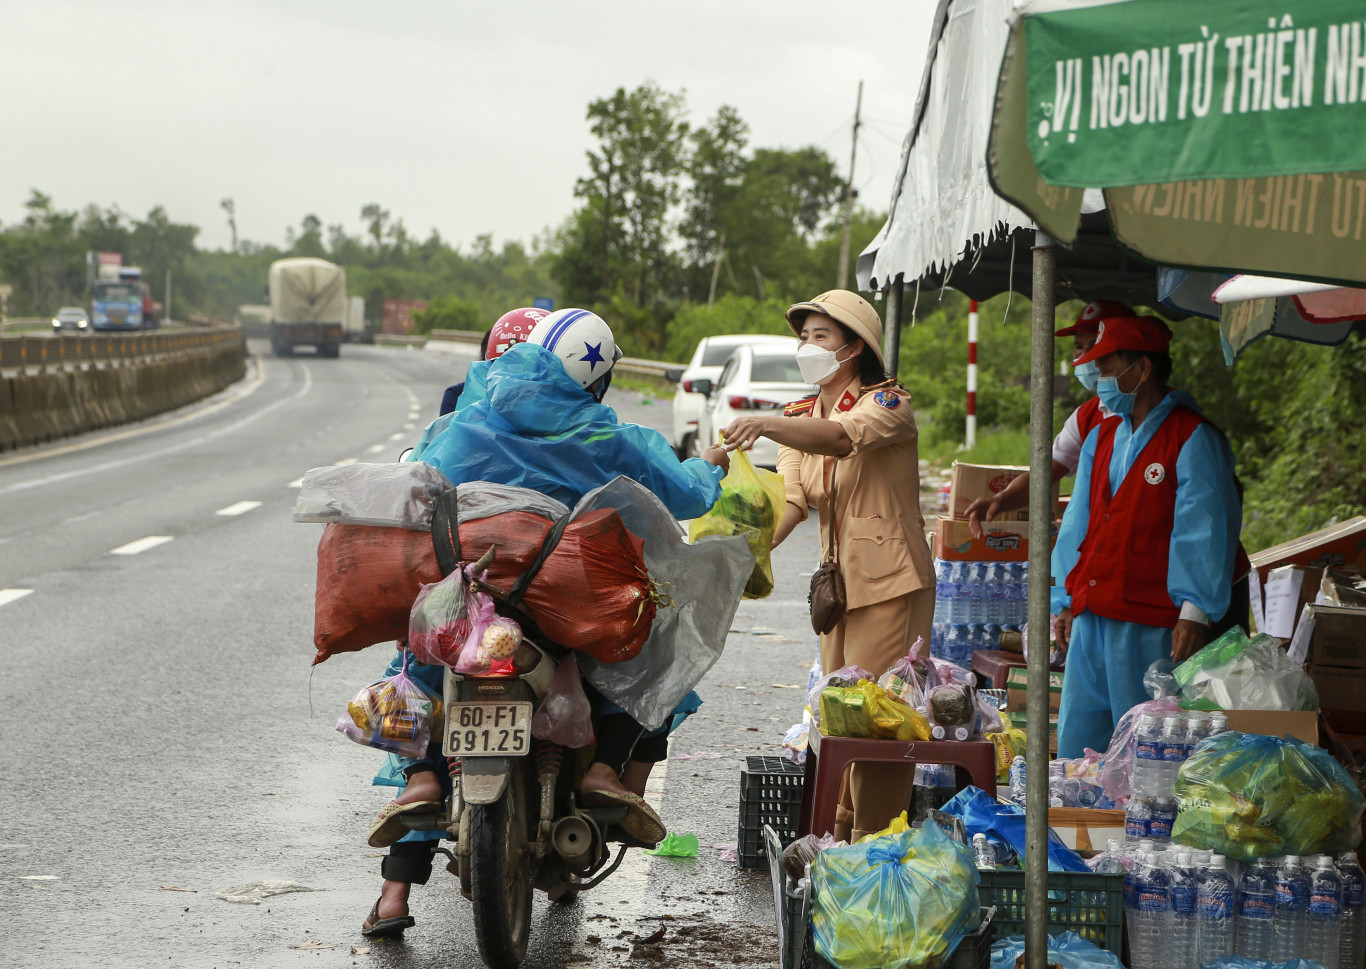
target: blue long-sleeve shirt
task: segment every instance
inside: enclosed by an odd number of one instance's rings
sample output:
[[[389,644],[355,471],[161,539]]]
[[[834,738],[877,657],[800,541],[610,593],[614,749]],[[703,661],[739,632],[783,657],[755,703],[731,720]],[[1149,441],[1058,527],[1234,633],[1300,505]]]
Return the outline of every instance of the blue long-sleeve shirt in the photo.
[[[1241,527],[1241,502],[1235,481],[1233,457],[1224,436],[1208,423],[1202,423],[1181,447],[1176,464],[1177,492],[1166,585],[1174,605],[1183,610],[1183,617],[1203,622],[1223,616],[1230,602],[1230,583]],[[1095,428],[1084,442],[1072,496],[1066,509],[1052,555],[1051,609],[1056,613],[1071,605],[1064,582],[1079,560],[1079,547],[1089,528],[1091,482],[1099,428]],[[1116,432],[1108,473],[1112,493],[1116,492],[1145,446],[1177,405],[1199,412],[1196,401],[1183,391],[1171,391],[1135,429],[1130,416],[1124,415]]]

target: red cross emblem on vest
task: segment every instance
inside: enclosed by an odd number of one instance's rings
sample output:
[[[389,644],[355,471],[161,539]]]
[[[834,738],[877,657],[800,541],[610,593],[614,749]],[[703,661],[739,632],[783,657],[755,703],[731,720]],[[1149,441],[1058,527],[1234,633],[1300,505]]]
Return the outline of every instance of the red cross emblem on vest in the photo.
[[[1145,470],[1144,475],[1146,482],[1151,485],[1155,485],[1159,484],[1165,479],[1166,471],[1162,464],[1158,463],[1152,463]]]

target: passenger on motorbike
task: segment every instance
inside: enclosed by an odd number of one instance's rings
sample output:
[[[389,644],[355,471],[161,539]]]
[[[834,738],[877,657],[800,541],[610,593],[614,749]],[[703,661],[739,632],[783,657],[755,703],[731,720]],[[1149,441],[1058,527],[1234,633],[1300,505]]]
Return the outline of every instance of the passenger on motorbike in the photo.
[[[698,517],[715,505],[729,457],[721,447],[709,447],[700,459],[678,460],[663,435],[649,428],[619,422],[614,411],[602,403],[621,353],[605,320],[583,309],[567,309],[552,314],[536,325],[526,343],[514,346],[476,375],[472,372],[453,420],[424,446],[421,459],[441,469],[455,484],[479,480],[531,488],[572,506],[587,493],[623,474],[652,490],[678,519]],[[599,710],[597,751],[579,786],[584,804],[623,806],[629,810],[622,829],[640,841],[655,843],[666,833],[662,822],[641,796],[653,763],[663,758],[666,729],[649,732],[623,711],[607,703]],[[397,814],[437,804],[443,796],[443,766],[439,758],[410,765],[404,791],[377,819],[371,835],[383,831],[382,843],[389,844],[403,829]],[[366,924],[406,922],[407,885],[391,887],[386,868],[385,892]]]

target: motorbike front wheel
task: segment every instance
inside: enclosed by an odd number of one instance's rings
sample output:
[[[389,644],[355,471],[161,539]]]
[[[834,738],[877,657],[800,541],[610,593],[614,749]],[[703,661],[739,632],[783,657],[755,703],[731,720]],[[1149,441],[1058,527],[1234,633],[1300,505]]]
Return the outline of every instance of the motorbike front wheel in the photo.
[[[489,969],[516,969],[525,957],[531,925],[533,884],[527,834],[528,824],[525,773],[514,767],[503,797],[494,804],[465,806],[470,813],[470,885],[476,940],[481,957]]]

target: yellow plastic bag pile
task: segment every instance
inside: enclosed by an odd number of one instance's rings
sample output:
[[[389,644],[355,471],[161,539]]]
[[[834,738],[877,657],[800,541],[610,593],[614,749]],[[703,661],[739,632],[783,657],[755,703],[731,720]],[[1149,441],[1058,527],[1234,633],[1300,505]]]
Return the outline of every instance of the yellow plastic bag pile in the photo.
[[[929,740],[931,734],[928,722],[920,712],[896,699],[875,683],[862,678],[854,687],[828,687],[820,694],[820,728],[825,735],[834,736],[911,741]]]

